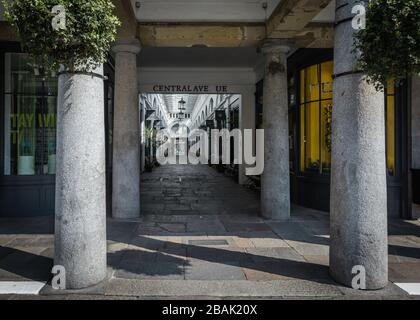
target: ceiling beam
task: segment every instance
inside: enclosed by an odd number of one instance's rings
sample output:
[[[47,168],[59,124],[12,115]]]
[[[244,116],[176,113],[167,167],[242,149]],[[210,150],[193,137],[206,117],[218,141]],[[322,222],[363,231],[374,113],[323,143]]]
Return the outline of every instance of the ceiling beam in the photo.
[[[283,32],[286,38],[292,32],[301,32],[318,14],[333,0],[281,0],[274,10],[267,22],[267,38],[277,38],[280,31]]]
[[[115,15],[120,19],[121,25],[117,30],[117,35],[116,40],[131,40],[137,37],[137,20],[130,0],[112,0],[115,7],[114,11]]]
[[[314,23],[310,22],[306,27],[299,31],[275,31],[271,33],[270,39],[277,39],[282,40],[286,43],[296,48],[333,48],[334,44],[334,24],[330,23]]]
[[[243,47],[256,46],[259,42],[265,38],[265,28],[264,24],[187,24],[162,24],[144,23],[139,25],[138,35],[143,46],[158,47],[192,47],[196,46],[217,47]]]

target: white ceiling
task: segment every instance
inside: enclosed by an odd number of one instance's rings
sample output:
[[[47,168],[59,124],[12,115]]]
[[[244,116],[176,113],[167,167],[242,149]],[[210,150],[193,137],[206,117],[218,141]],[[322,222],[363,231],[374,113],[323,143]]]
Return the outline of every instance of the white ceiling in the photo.
[[[138,63],[140,67],[214,67],[245,68],[254,68],[261,55],[257,53],[256,48],[208,48],[204,47],[180,48],[166,48],[144,47],[138,57]]]
[[[281,0],[131,0],[138,20],[141,22],[231,22],[263,22],[270,16],[274,9]],[[263,9],[263,3],[267,3],[267,9]],[[140,3],[140,8],[136,8],[136,2]]]
[[[176,114],[179,113],[178,103],[181,99],[181,98],[187,103],[183,106],[185,107],[184,113],[191,114],[196,104],[199,95],[193,95],[187,94],[183,95],[177,94],[163,94],[162,96],[164,103],[165,101],[166,110],[168,113],[172,113]]]

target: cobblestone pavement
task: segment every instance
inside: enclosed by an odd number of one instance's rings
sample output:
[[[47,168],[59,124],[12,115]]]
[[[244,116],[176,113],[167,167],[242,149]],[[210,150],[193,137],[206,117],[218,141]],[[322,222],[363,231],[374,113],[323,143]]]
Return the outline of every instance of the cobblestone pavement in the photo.
[[[108,220],[108,279],[96,287],[81,291],[60,293],[51,289],[48,285],[35,297],[8,295],[2,297],[12,299],[23,298],[65,299],[74,298],[217,298],[314,298],[343,299],[364,298],[371,299],[394,298],[414,298],[395,286],[393,282],[420,283],[420,222],[414,221],[390,220],[389,225],[389,272],[390,284],[386,289],[372,292],[363,292],[345,288],[333,282],[328,273],[329,225],[327,213],[294,206],[291,220],[283,222],[264,220],[258,216],[259,208],[259,193],[238,185],[231,179],[206,166],[164,166],[142,176],[142,219],[132,221]],[[0,219],[0,281],[16,281],[29,280],[48,281],[52,265],[53,249],[53,221],[49,218],[33,218],[29,219]]]

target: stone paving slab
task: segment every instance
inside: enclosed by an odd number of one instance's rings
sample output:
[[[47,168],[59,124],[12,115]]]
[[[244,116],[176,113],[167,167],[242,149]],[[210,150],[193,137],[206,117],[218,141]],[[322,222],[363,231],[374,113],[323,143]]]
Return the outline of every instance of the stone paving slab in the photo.
[[[221,281],[205,281],[187,280],[183,281],[165,280],[161,281],[151,280],[138,281],[126,279],[111,279],[108,283],[106,289],[105,294],[115,296],[121,295],[125,296],[150,297],[184,297],[193,296],[198,298],[203,297],[244,297],[248,298],[259,297],[325,297],[343,296],[342,292],[333,285],[319,283],[310,281],[300,280],[296,280],[254,281],[241,280]]]
[[[211,262],[193,259],[187,259],[185,266],[185,280],[225,280],[229,281],[234,280],[246,280],[246,278],[242,268],[241,267],[239,262],[235,261],[224,261],[223,263]]]
[[[184,261],[180,260],[181,261],[163,262],[156,263],[150,262],[141,262],[126,264],[121,263],[118,268],[119,269],[115,270],[114,277],[116,278],[131,279],[152,279],[156,281],[167,280],[184,280],[185,276]]]
[[[258,247],[260,248],[246,248],[246,252],[251,256],[252,261],[256,263],[266,261],[272,261],[278,259],[294,261],[300,261],[304,262],[305,261],[304,257],[299,254],[291,248],[287,247],[264,248]]]

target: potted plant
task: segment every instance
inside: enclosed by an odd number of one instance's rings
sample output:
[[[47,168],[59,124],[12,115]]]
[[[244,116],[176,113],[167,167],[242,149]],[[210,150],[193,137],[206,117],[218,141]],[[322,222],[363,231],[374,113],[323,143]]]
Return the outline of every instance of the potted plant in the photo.
[[[374,84],[378,90],[383,90],[388,80],[395,80],[397,84],[401,80],[416,74],[420,74],[420,0],[372,0],[367,4],[366,17],[366,27],[360,30],[355,34],[354,51],[358,56],[358,68],[367,75],[367,81]]]
[[[119,22],[113,12],[114,8],[111,0],[15,0],[9,4],[6,0],[5,18],[16,28],[23,49],[33,62],[32,66],[37,66],[40,74],[58,71],[57,124],[56,164],[55,213],[55,249],[54,264],[65,268],[65,289],[78,289],[90,287],[102,281],[107,276],[106,251],[106,184],[104,112],[104,81],[102,64],[106,61],[111,44],[114,40]]]
[[[38,72],[57,72],[60,67],[69,72],[90,72],[106,61],[111,43],[115,41],[116,31],[120,23],[117,17],[113,14],[114,6],[111,0],[39,0],[35,1],[15,0],[11,3],[6,0],[2,0],[5,7],[5,17],[10,24],[15,27],[22,45],[22,49],[29,54]]]

